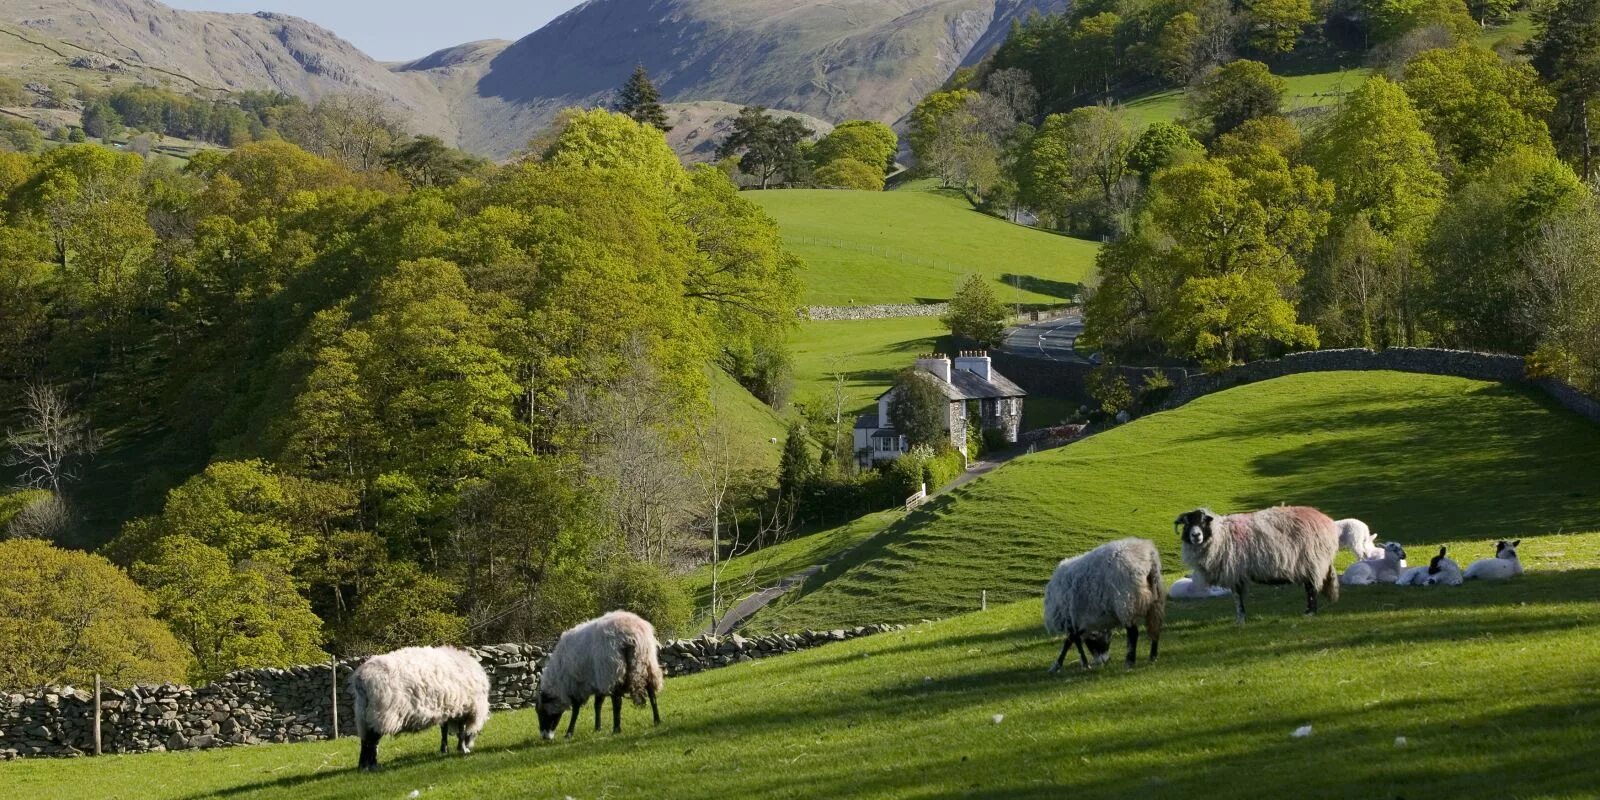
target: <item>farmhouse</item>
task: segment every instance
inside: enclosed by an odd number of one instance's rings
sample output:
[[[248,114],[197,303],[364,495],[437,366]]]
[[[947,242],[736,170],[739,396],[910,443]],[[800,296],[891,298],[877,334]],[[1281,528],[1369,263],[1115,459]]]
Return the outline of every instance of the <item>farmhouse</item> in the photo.
[[[983,351],[964,351],[953,361],[945,355],[925,355],[918,358],[915,366],[932,375],[949,402],[945,426],[953,446],[966,455],[967,425],[977,425],[980,430],[996,429],[1002,432],[1006,442],[1015,442],[1018,436],[1025,392],[1013,382],[993,370],[990,357]],[[863,465],[896,458],[909,448],[906,438],[895,431],[889,415],[889,406],[896,390],[892,388],[878,397],[875,410],[858,418],[854,427],[854,448]]]

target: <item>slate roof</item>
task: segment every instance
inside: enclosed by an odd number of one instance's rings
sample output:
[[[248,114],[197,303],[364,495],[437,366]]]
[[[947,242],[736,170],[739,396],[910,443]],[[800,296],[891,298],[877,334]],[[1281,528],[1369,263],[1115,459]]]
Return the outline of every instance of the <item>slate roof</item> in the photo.
[[[870,430],[878,428],[877,421],[878,413],[874,412],[862,415],[857,418],[854,425],[854,430]]]
[[[935,383],[949,400],[955,401],[1026,397],[1027,393],[1013,382],[991,369],[989,380],[985,380],[974,372],[953,368],[950,383],[935,379]],[[879,395],[880,398],[892,389]]]

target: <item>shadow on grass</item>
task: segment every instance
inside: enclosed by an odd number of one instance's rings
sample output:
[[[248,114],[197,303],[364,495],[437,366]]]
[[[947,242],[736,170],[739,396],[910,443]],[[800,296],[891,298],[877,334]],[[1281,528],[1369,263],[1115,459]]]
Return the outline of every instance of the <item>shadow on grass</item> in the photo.
[[[1082,284],[1044,278],[1036,276],[1007,273],[1001,276],[1001,280],[1007,285],[1026,291],[1053,297],[1069,300],[1075,299],[1082,290]]]

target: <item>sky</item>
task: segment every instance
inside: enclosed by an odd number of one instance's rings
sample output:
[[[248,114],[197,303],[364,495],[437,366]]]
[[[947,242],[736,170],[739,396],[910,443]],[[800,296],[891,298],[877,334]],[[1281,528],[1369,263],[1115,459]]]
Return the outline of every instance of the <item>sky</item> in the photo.
[[[520,39],[576,4],[579,0],[357,0],[164,0],[168,5],[182,9],[248,13],[265,10],[300,16],[331,30],[380,61],[411,61],[445,47],[482,39]]]

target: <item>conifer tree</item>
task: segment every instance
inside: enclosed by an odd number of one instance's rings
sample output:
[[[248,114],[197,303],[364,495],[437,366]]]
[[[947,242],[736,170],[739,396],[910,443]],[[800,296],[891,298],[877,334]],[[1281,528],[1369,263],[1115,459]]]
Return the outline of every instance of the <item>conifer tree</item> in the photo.
[[[614,110],[630,117],[641,124],[652,126],[667,134],[673,127],[668,124],[665,111],[661,105],[659,91],[650,78],[644,66],[639,64],[621,90]]]

